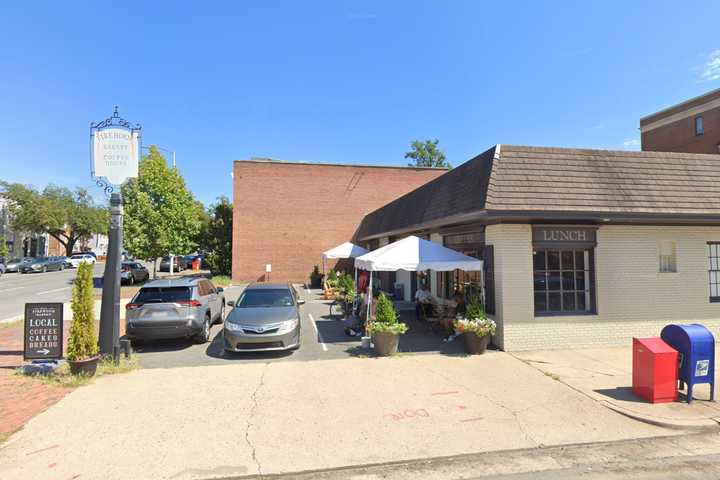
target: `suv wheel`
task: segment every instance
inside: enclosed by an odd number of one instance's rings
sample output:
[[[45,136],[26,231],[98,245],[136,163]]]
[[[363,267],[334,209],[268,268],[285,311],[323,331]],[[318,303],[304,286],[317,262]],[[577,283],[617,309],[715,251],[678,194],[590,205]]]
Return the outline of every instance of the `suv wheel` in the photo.
[[[131,286],[133,286],[135,282],[134,275],[131,274],[129,277],[128,284]]]
[[[223,302],[221,306],[220,312],[218,318],[217,318],[215,323],[218,324],[222,323],[224,321],[225,315],[225,303]]]
[[[211,320],[209,314],[205,318],[201,332],[197,334],[196,339],[197,343],[207,343],[210,339]]]

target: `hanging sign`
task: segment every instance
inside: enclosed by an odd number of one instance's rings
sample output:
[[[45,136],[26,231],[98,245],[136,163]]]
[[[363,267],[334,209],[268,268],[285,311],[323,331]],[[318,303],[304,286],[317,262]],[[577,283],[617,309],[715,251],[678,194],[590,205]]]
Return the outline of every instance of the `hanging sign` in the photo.
[[[99,185],[111,193],[114,188],[106,183],[120,185],[130,178],[136,178],[138,174],[138,167],[140,155],[140,143],[141,125],[133,124],[120,117],[116,106],[112,115],[101,122],[91,124],[92,151],[92,173]]]
[[[47,359],[54,360],[62,358],[63,350],[63,303],[25,303],[24,333],[24,359]]]
[[[129,178],[134,178],[138,176],[139,149],[139,133],[122,128],[113,127],[98,130],[94,135],[94,165],[95,175],[99,177],[106,177],[112,184],[121,184]]]

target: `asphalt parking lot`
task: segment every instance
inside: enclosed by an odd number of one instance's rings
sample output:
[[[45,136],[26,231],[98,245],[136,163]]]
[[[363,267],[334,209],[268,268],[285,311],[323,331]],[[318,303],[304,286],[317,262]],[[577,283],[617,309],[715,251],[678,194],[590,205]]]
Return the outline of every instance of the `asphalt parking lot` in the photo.
[[[307,361],[344,358],[356,351],[360,345],[360,338],[345,336],[343,323],[329,315],[329,302],[323,301],[304,289],[299,289],[300,295],[307,302],[301,307],[301,347],[294,351],[279,352],[233,353],[224,351],[222,347],[222,324],[214,325],[211,331],[212,341],[205,344],[195,344],[189,339],[148,342],[134,349],[143,368],[169,368],[195,366],[220,365],[239,362],[296,361]],[[230,287],[224,291],[226,300],[236,300],[244,287]],[[226,308],[226,315],[231,310]]]

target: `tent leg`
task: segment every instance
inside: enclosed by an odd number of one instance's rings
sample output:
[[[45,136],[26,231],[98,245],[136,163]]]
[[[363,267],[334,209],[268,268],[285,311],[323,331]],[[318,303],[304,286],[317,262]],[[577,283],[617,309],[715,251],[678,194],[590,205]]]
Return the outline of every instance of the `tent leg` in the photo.
[[[368,300],[366,316],[365,330],[366,336],[369,336],[369,325],[371,320],[370,317],[372,298],[372,271],[369,272],[370,275],[368,285],[368,292],[367,290]]]

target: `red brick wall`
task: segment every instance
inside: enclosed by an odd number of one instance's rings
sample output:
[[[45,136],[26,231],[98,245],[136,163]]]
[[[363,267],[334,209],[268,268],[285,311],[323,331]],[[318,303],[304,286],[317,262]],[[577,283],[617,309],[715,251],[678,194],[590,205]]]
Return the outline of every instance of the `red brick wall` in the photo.
[[[322,271],[322,252],[350,240],[364,215],[444,173],[444,170],[430,169],[369,167],[257,161],[235,161],[234,168],[233,269],[233,280],[237,282],[259,281],[263,279],[266,264],[272,264],[271,281],[306,282],[314,265],[318,265]]]
[[[690,116],[672,123],[655,128],[641,134],[642,151],[657,151],[720,154],[717,146],[720,142],[720,107],[699,113],[703,118],[704,134],[700,136],[695,135],[695,115]]]

